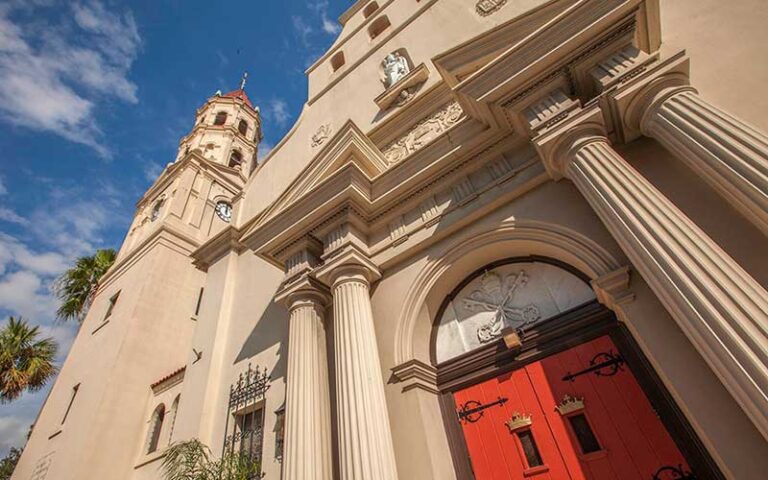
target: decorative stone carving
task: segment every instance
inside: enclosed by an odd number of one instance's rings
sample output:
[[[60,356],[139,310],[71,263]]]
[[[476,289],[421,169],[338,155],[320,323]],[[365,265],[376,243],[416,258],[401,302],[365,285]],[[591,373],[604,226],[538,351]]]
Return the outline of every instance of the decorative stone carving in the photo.
[[[479,0],[476,5],[476,12],[481,16],[487,16],[493,14],[506,4],[508,0]]]
[[[321,145],[331,136],[332,132],[332,128],[330,124],[322,124],[318,129],[315,134],[311,138],[311,147],[315,148]]]
[[[397,140],[386,146],[383,150],[385,158],[389,164],[393,164],[398,163],[421,148],[429,142],[458,122],[463,112],[460,106],[457,102],[453,102],[446,105],[434,114],[420,121],[408,132]]]
[[[382,63],[384,74],[384,83],[386,88],[389,88],[402,78],[406,76],[410,71],[410,67],[407,58],[397,52],[392,52],[386,56]]]
[[[533,323],[541,318],[539,308],[533,304],[529,304],[522,307],[514,307],[509,304],[516,290],[524,286],[528,282],[528,277],[524,270],[503,277],[494,271],[483,276],[480,289],[475,290],[461,301],[469,310],[492,312],[496,313],[492,320],[478,327],[477,332],[477,338],[482,343],[487,343],[499,337],[504,327],[509,326],[519,328]]]

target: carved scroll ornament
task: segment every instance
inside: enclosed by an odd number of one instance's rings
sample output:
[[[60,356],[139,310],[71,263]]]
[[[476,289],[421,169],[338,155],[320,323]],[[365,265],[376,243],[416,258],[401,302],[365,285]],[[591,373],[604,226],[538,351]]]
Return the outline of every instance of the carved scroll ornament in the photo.
[[[429,117],[422,120],[418,123],[402,137],[385,147],[383,151],[386,160],[390,165],[395,164],[403,160],[408,156],[418,150],[445,131],[458,122],[463,112],[457,101],[446,105],[437,112]]]

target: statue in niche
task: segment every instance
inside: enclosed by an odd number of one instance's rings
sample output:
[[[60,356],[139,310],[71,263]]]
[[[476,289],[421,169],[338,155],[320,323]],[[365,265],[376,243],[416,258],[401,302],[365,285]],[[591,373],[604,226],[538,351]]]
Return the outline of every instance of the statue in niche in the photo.
[[[410,67],[406,58],[398,52],[393,52],[388,54],[382,63],[385,77],[384,82],[387,89],[396,83],[410,72]]]

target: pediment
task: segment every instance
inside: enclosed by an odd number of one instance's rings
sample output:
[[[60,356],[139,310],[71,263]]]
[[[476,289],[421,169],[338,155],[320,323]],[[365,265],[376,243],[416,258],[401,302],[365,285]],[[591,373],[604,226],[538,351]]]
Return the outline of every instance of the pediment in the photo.
[[[263,223],[287,208],[298,200],[314,190],[321,184],[325,182],[337,172],[353,167],[360,171],[367,179],[372,181],[387,169],[387,164],[379,149],[352,121],[348,121],[326,145],[288,188],[272,205],[264,214],[258,223]]]
[[[453,87],[500,56],[514,46],[522,42],[532,34],[560,16],[565,11],[575,4],[580,0],[552,0],[540,6],[508,21],[433,58],[434,62],[447,84]]]

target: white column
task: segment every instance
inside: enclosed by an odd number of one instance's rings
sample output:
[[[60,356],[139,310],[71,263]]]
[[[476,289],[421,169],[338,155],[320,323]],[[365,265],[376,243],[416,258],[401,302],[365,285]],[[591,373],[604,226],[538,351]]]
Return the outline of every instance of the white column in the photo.
[[[640,126],[643,134],[654,138],[683,161],[713,187],[737,209],[766,234],[768,234],[768,137],[763,133],[705,101],[691,87],[681,86],[666,89],[655,95],[642,118]]]
[[[768,293],[724,251],[612,148],[592,123],[580,134],[579,125],[563,128],[563,142],[556,148],[538,148],[549,169],[572,180],[687,336],[764,436],[768,439]]]
[[[286,421],[284,463],[284,480],[333,480],[329,385],[324,316],[325,295],[321,292],[305,289],[287,296],[290,312],[286,406]]]
[[[355,265],[342,265],[330,272],[334,310],[334,340],[335,356],[340,476],[341,480],[397,480],[397,474],[381,369],[370,299],[370,273],[365,266]]]

